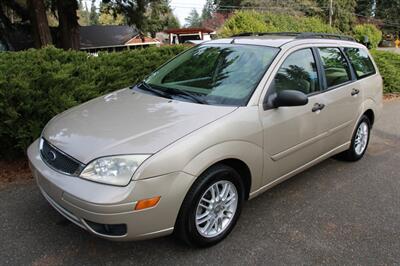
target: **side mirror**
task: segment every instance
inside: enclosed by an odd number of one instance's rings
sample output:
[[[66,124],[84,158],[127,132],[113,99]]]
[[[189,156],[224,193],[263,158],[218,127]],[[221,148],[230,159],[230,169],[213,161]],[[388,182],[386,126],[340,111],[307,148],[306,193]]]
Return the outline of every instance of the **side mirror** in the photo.
[[[294,90],[284,90],[277,93],[274,93],[269,96],[266,103],[264,105],[264,109],[283,107],[296,106],[302,106],[307,104],[308,103],[308,99],[307,95],[302,92]]]

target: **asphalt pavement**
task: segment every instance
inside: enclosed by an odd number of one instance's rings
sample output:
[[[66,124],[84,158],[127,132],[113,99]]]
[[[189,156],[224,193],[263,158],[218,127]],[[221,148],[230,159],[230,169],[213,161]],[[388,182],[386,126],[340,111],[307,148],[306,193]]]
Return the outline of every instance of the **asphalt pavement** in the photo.
[[[143,265],[233,265],[332,264],[391,265],[400,264],[400,101],[385,102],[383,115],[373,129],[371,142],[365,158],[355,164],[330,159],[306,171],[275,187],[257,198],[246,203],[237,226],[229,237],[216,246],[206,249],[195,249],[186,247],[172,237],[168,237],[140,242],[112,242],[95,237],[67,221],[48,205],[40,194],[34,183],[10,185],[0,190],[0,265],[107,265],[116,264]]]

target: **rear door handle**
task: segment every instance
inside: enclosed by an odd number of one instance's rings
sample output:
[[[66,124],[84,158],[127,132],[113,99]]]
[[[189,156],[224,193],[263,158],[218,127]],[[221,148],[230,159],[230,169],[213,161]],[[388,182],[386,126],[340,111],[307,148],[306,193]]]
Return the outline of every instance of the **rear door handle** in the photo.
[[[360,90],[358,89],[353,89],[351,93],[351,96],[354,96],[359,94]]]
[[[325,104],[316,103],[313,107],[312,110],[312,112],[317,112],[322,110],[323,108],[324,110]]]

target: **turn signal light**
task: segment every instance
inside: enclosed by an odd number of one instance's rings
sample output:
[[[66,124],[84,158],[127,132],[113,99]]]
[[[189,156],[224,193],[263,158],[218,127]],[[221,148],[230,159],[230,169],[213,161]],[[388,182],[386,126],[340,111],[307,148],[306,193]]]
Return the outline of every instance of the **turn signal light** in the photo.
[[[161,197],[160,196],[156,196],[158,197],[155,197],[147,199],[143,199],[138,201],[135,207],[135,210],[140,210],[152,207],[156,205],[159,201]]]

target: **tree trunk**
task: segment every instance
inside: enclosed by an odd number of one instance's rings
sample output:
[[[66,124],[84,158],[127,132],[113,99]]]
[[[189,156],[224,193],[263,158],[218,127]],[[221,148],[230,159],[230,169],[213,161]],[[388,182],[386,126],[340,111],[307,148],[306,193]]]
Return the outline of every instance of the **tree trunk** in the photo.
[[[52,39],[50,29],[48,23],[46,11],[43,0],[28,0],[28,4],[30,15],[30,17],[34,39],[35,48],[40,48],[52,44]]]
[[[57,0],[57,5],[59,21],[59,30],[61,43],[61,47],[66,50],[71,49],[76,50],[80,50],[80,26],[78,22],[78,18],[77,14],[78,4],[76,0]]]

